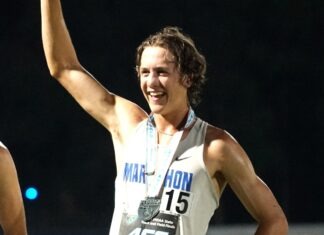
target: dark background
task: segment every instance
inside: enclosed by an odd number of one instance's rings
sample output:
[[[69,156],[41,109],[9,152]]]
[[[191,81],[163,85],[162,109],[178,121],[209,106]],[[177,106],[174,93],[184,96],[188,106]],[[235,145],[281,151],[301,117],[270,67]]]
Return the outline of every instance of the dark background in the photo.
[[[134,72],[134,56],[136,46],[148,35],[167,25],[178,25],[195,40],[197,45],[208,61],[208,82],[203,94],[203,101],[196,110],[199,116],[211,123],[227,130],[238,140],[248,153],[258,174],[272,189],[291,223],[324,222],[323,189],[324,138],[323,111],[324,62],[323,58],[324,4],[323,0],[293,1],[283,0],[261,1],[164,0],[148,1],[64,0],[63,4],[65,17],[81,62],[98,80],[112,91],[137,103],[148,110],[140,92]],[[1,57],[0,100],[0,140],[9,147],[15,161],[23,192],[30,184],[35,186],[41,191],[37,201],[25,201],[28,228],[57,227],[77,228],[108,227],[112,216],[115,169],[113,148],[109,133],[84,112],[55,80],[51,79],[46,65],[41,42],[39,1],[26,1],[13,0],[2,3],[0,21],[0,53]],[[228,187],[221,201],[221,206],[212,220],[212,224],[248,223],[253,221]]]

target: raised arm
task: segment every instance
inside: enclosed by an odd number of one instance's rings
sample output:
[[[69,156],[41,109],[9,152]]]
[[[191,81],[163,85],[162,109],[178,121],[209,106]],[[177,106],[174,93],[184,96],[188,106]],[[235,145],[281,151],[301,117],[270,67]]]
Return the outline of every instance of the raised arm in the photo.
[[[63,17],[61,4],[59,0],[41,0],[42,37],[46,60],[51,75],[58,80],[60,84],[64,87],[85,110],[110,131],[114,140],[122,142],[124,138],[130,130],[136,126],[138,122],[145,118],[146,114],[143,110],[133,103],[121,97],[115,95],[104,88],[90,73],[85,70],[79,62]]]
[[[0,224],[3,231],[5,235],[26,235],[27,233],[25,214],[24,206],[17,174],[15,165],[13,161],[12,157],[9,151],[0,143]]]

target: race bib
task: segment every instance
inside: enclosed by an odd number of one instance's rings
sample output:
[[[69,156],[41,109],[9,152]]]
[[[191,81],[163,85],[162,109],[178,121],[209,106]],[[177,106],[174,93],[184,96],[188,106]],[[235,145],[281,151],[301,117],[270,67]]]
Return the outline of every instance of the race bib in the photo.
[[[178,223],[179,216],[160,212],[159,214],[150,221],[144,221],[140,219],[137,215],[132,215],[134,216],[123,214],[122,223],[121,223],[119,235],[176,235]]]

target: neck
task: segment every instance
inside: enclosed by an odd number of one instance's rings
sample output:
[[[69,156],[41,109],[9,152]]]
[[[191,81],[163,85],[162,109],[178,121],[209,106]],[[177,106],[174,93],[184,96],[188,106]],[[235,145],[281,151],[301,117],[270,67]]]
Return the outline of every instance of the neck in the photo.
[[[173,135],[182,128],[184,127],[186,120],[187,114],[188,116],[189,107],[187,107],[183,109],[178,111],[171,114],[164,115],[162,114],[154,114],[154,119],[157,130],[160,134],[171,136]]]
[[[157,130],[158,133],[164,135],[168,136],[172,136],[176,133],[170,133],[164,132],[160,130]]]

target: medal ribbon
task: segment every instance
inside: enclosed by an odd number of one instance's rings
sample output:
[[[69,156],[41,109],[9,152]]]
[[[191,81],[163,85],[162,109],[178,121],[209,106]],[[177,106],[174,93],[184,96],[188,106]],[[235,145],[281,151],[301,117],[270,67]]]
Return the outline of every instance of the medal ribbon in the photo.
[[[177,148],[182,136],[184,130],[192,126],[192,125],[196,119],[196,116],[192,108],[190,107],[185,126],[173,136],[170,143],[162,155],[161,166],[159,166],[155,173],[155,161],[157,158],[158,151],[157,148],[157,136],[158,134],[155,125],[153,114],[150,114],[147,121],[146,136],[146,168],[147,192],[147,196],[154,197],[158,196],[162,187],[166,173],[168,169],[172,162],[174,154]]]

